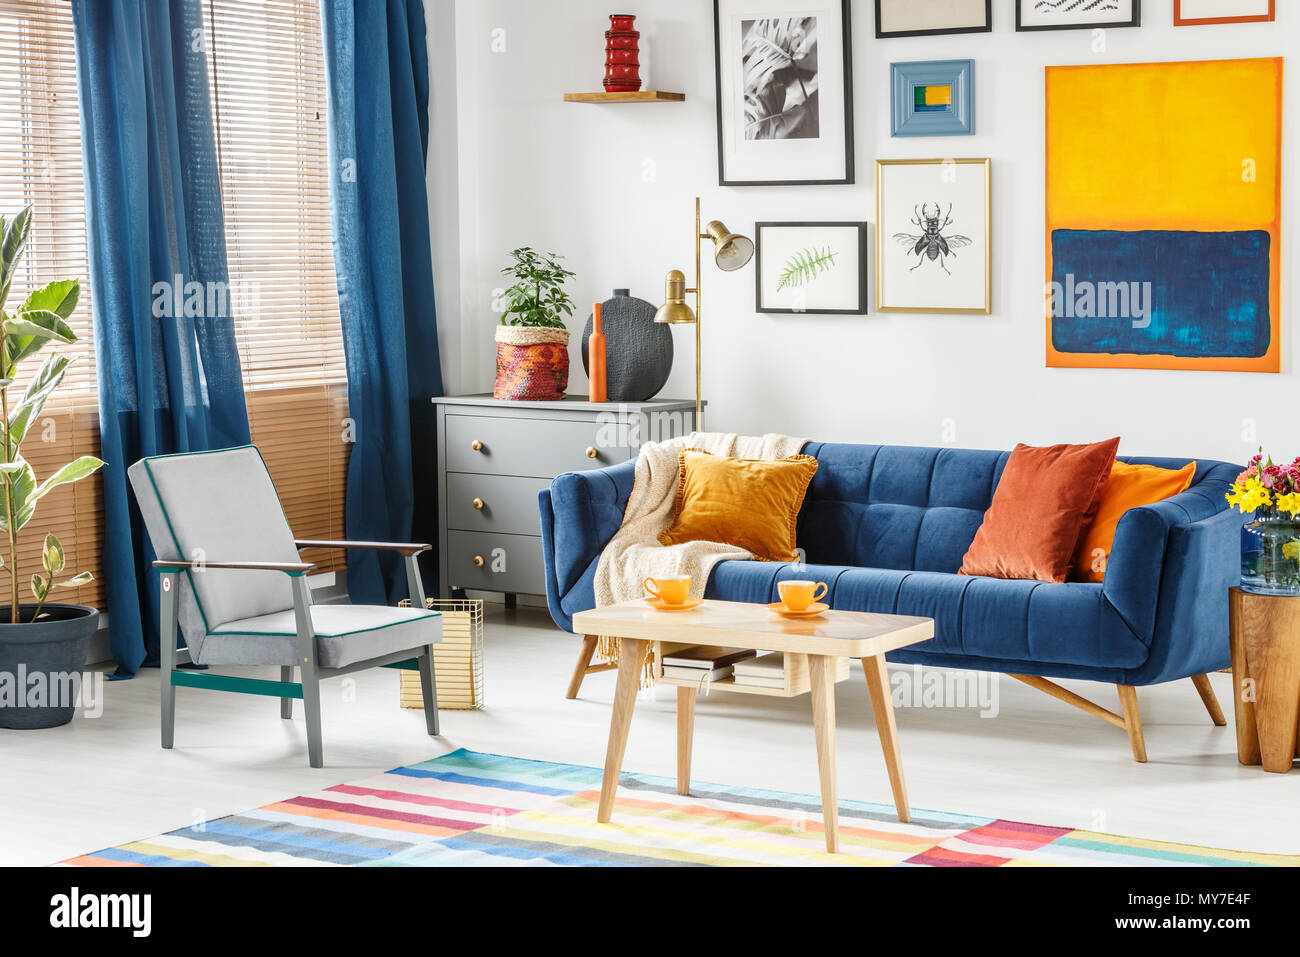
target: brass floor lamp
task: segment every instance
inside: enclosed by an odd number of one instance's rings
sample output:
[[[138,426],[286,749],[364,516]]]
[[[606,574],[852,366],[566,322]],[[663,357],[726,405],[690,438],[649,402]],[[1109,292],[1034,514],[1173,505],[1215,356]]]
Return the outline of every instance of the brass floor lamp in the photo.
[[[695,282],[693,287],[685,287],[686,277],[680,270],[674,269],[667,273],[665,283],[665,303],[657,310],[654,321],[659,323],[678,324],[695,323],[696,402],[695,431],[703,431],[701,376],[701,345],[700,330],[701,308],[701,240],[709,240],[713,243],[715,264],[724,272],[732,272],[744,267],[754,255],[754,243],[748,237],[730,232],[724,224],[716,220],[709,222],[705,231],[701,231],[700,199],[696,196],[694,236],[695,252]],[[694,310],[687,303],[685,297],[688,292],[695,295]]]

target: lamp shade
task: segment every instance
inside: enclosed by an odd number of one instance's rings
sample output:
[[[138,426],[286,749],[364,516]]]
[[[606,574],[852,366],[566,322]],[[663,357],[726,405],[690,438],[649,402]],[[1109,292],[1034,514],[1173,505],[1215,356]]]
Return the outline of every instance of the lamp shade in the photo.
[[[654,318],[655,323],[683,324],[696,322],[696,316],[685,300],[685,275],[679,270],[674,269],[667,273],[665,281],[665,303],[657,311]]]
[[[738,270],[749,262],[755,251],[754,243],[748,237],[730,232],[724,224],[714,219],[708,224],[707,231],[714,244],[716,266],[726,272]]]

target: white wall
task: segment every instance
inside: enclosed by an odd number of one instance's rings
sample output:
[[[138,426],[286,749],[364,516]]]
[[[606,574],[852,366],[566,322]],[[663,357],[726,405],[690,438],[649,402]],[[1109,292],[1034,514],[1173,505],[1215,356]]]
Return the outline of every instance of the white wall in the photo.
[[[691,272],[693,196],[702,195],[704,214],[748,234],[756,220],[872,219],[875,157],[992,156],[994,175],[994,315],[989,316],[772,317],[754,313],[754,266],[726,275],[709,266],[704,277],[704,379],[710,427],[743,432],[779,431],[824,440],[995,448],[1123,436],[1123,453],[1245,459],[1261,441],[1279,456],[1300,454],[1292,279],[1296,274],[1294,114],[1300,103],[1296,66],[1288,72],[1284,162],[1283,375],[1045,368],[1044,356],[1043,67],[1050,64],[1275,56],[1300,40],[1300,3],[1280,2],[1277,23],[1173,28],[1171,0],[1145,0],[1142,28],[1109,30],[1105,55],[1093,53],[1091,32],[1015,33],[1013,0],[995,0],[993,34],[876,40],[870,0],[853,1],[854,105],[858,186],[725,188],[717,187],[712,8],[710,0],[631,0],[616,7],[639,16],[647,86],[686,93],[684,104],[563,104],[563,92],[600,89],[607,13],[616,8],[605,0],[455,0],[460,266],[460,315],[440,309],[445,339],[459,338],[461,349],[444,352],[444,365],[463,391],[490,390],[494,362],[492,294],[510,249],[523,243],[563,253],[578,276],[572,291],[584,305],[622,285],[652,302],[662,302],[664,272],[675,267]],[[976,59],[977,135],[896,140],[889,135],[888,77],[891,60]],[[692,329],[678,327],[676,365],[664,396],[693,397]],[[577,344],[587,308],[574,321],[572,393],[586,391]],[[449,173],[431,161],[430,182],[440,185]],[[1255,419],[1258,439],[1245,429]]]

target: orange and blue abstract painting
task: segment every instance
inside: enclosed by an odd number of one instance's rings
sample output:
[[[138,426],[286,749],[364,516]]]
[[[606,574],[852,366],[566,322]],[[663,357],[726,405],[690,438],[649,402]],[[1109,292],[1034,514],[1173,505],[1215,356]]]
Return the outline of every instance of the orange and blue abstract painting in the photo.
[[[1280,194],[1282,58],[1049,67],[1046,74],[1047,127],[1046,212],[1047,272],[1047,362],[1049,366],[1184,369],[1280,372],[1281,344]]]

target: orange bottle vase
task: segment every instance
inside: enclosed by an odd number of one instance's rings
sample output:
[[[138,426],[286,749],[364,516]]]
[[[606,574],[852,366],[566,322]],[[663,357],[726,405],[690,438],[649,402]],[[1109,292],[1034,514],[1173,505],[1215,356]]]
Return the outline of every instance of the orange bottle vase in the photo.
[[[593,308],[593,330],[588,339],[588,350],[590,393],[590,402],[607,402],[607,383],[606,338],[602,330],[601,303],[595,302]]]

